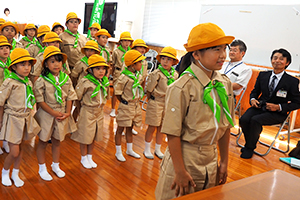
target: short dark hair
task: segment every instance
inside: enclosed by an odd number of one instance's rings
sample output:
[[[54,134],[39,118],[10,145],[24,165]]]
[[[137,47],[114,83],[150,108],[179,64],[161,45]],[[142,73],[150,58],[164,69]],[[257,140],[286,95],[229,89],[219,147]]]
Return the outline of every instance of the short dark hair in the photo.
[[[275,53],[279,53],[283,55],[282,56],[286,58],[288,63],[289,63],[285,68],[285,69],[290,65],[292,61],[291,55],[286,49],[280,48],[282,49],[277,49],[272,52],[270,60],[271,58],[271,61]]]
[[[46,65],[47,60],[52,57],[54,57],[56,61],[61,62],[59,61],[63,61],[63,56],[61,54],[58,54],[51,56],[47,58],[44,62]],[[41,75],[46,76],[50,73],[50,71],[48,67],[44,66],[43,67],[41,74]]]
[[[234,46],[239,46],[239,50],[242,52],[246,52],[247,51],[247,47],[245,43],[241,40],[235,39],[237,40],[235,40],[230,44],[230,48],[232,46],[236,47]]]
[[[10,11],[9,12],[11,11],[7,8],[4,9],[4,15],[6,11]]]

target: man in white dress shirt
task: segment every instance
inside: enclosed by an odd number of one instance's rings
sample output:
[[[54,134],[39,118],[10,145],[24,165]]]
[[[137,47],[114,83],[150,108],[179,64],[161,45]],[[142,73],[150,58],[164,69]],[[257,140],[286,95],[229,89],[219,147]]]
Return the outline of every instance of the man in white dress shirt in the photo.
[[[226,62],[224,63],[222,68],[219,72],[228,76],[227,77],[231,80],[233,87],[233,92],[235,96],[239,95],[244,87],[246,87],[251,77],[252,73],[251,67],[245,64],[244,64],[242,60],[246,52],[247,48],[244,42],[240,40],[234,40],[230,45],[230,49],[229,54],[230,62]]]

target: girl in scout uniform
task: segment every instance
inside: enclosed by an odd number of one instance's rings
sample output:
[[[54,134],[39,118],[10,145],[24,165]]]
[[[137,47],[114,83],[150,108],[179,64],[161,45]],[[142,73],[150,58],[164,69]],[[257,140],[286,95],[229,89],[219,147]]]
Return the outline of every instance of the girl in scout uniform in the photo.
[[[97,164],[92,160],[92,155],[95,141],[101,141],[103,136],[102,134],[103,128],[103,108],[109,96],[109,81],[106,75],[109,65],[107,65],[104,58],[97,54],[95,54],[89,57],[88,62],[89,67],[86,70],[88,74],[81,79],[80,78],[79,82],[76,87],[76,92],[82,106],[81,107],[79,117],[77,124],[77,130],[70,138],[80,143],[81,160],[81,164],[86,168],[96,168]]]
[[[134,40],[134,41],[131,47],[131,48],[136,50],[140,52],[143,55],[149,51],[149,47],[146,44],[142,39],[138,39]],[[144,89],[145,86],[146,78],[148,75],[147,69],[148,65],[148,62],[145,60],[143,60],[142,63],[142,67],[140,71],[142,76],[142,84],[141,84]]]
[[[24,37],[20,40],[20,44],[21,42],[23,46],[26,50],[28,48],[30,44],[36,44],[36,42],[38,42],[36,37],[37,33],[37,29],[34,24],[27,24],[24,29],[23,33]]]
[[[0,32],[6,37],[8,41],[12,46],[12,47],[11,51],[15,49],[16,48],[24,48],[23,45],[14,38],[18,33],[19,31],[19,29],[16,24],[15,24],[11,22],[5,22],[0,28]]]
[[[83,55],[86,55],[78,61],[72,71],[71,76],[74,82],[73,83],[74,88],[79,80],[80,81],[83,77],[87,75],[87,69],[89,65],[88,64],[88,58],[92,55],[101,53],[99,52],[98,46],[96,42],[92,40],[91,40],[87,42],[84,47],[81,48],[81,51]],[[73,112],[73,117],[76,122],[79,112],[81,106],[79,101],[75,101],[75,108]]]
[[[176,71],[172,66],[178,64],[177,54],[176,50],[171,47],[165,47],[157,57],[157,60],[161,63],[156,70],[149,74],[146,88],[148,100],[146,115],[145,123],[149,125],[145,135],[145,147],[144,156],[149,159],[155,159],[150,149],[152,139],[154,131],[156,130],[156,135],[155,154],[158,158],[162,159],[164,154],[162,153],[160,149],[163,136],[160,131],[164,113],[165,101],[165,96],[168,85],[172,84],[178,77],[178,73]]]
[[[37,39],[39,40],[34,43],[30,44],[27,48],[28,51],[31,56],[32,57],[36,58],[36,56],[40,53],[44,51],[45,47],[43,43],[44,37],[45,35],[51,31],[49,26],[45,25],[42,25],[38,28],[37,33]]]
[[[92,26],[91,25],[88,29],[90,30],[90,37],[88,39],[92,40],[97,41],[95,34],[101,29],[101,28],[100,24],[96,22],[97,23],[93,23]]]
[[[39,108],[35,116],[42,129],[39,134],[39,141],[37,147],[37,157],[39,165],[39,174],[42,179],[48,181],[52,181],[52,176],[47,171],[45,163],[45,153],[48,140],[51,139],[52,143],[52,153],[53,161],[51,166],[54,173],[60,178],[65,177],[65,172],[62,171],[59,166],[60,148],[60,144],[64,139],[66,134],[72,132],[76,131],[76,125],[71,115],[72,101],[77,99],[77,97],[71,81],[68,75],[61,71],[63,64],[67,60],[67,56],[60,51],[57,47],[49,46],[44,50],[44,59],[42,63],[43,69],[41,75],[34,84],[34,91]]]
[[[0,88],[0,125],[1,129],[0,136],[0,140],[5,140],[9,143],[10,151],[4,161],[1,180],[3,185],[7,186],[11,186],[12,184],[9,174],[11,165],[13,164],[12,179],[16,187],[20,187],[24,185],[24,183],[19,177],[19,171],[22,158],[22,147],[21,149],[22,140],[29,140],[36,136],[40,130],[40,127],[33,117],[32,112],[33,107],[36,101],[32,89],[32,84],[28,77],[31,67],[35,63],[35,59],[30,56],[27,50],[20,48],[15,48],[10,55],[11,63],[7,68],[12,71],[4,81]]]
[[[141,55],[138,51],[134,50],[130,50],[124,55],[124,60],[126,67],[116,82],[114,87],[114,91],[115,95],[120,102],[118,109],[118,113],[116,119],[118,125],[115,136],[116,152],[115,156],[118,160],[122,162],[126,161],[122,153],[121,144],[121,140],[122,132],[126,127],[126,135],[127,149],[126,154],[127,154],[136,158],[140,158],[140,155],[133,151],[132,146],[133,139],[132,136],[132,130],[133,126],[140,127],[142,120],[141,109],[139,101],[144,95],[142,86],[140,85],[141,81],[141,77],[139,72],[142,66],[141,61],[147,57]]]
[[[60,23],[56,22],[54,23],[53,23],[51,31],[57,33],[55,34],[59,35],[63,32],[64,32],[65,29]]]
[[[40,76],[43,69],[42,63],[43,59],[44,51],[41,51],[36,57],[37,62],[36,63],[33,67],[33,69],[30,74],[31,75],[31,79],[33,83],[37,80],[39,76]],[[60,43],[62,42],[58,35],[54,32],[49,32],[45,34],[43,41],[43,46],[47,47],[50,46],[54,46],[58,48],[59,48]],[[62,72],[63,72],[69,75],[70,73],[69,64],[68,66],[67,60],[63,65]]]
[[[170,199],[190,193],[212,187],[216,185],[225,183],[227,177],[228,149],[230,133],[230,129],[233,125],[234,109],[234,102],[232,85],[229,79],[218,72],[221,68],[226,58],[226,45],[231,43],[235,37],[229,36],[225,36],[223,30],[216,25],[211,23],[206,23],[198,25],[191,30],[187,44],[184,45],[188,53],[185,57],[180,68],[181,77],[167,88],[166,99],[165,114],[161,132],[167,134],[168,140],[168,147],[163,158],[160,170],[160,174],[155,193],[157,199]],[[218,158],[217,143],[219,147],[220,159],[218,163]]]
[[[112,60],[113,80],[113,84],[115,84],[115,83],[121,74],[121,73],[124,69],[124,56],[127,51],[130,50],[130,47],[133,40],[131,37],[131,34],[128,32],[122,32],[120,36],[119,45],[112,53]],[[116,115],[115,110],[116,98],[114,94],[113,93],[112,100],[112,109],[110,115],[111,117],[115,117]]]

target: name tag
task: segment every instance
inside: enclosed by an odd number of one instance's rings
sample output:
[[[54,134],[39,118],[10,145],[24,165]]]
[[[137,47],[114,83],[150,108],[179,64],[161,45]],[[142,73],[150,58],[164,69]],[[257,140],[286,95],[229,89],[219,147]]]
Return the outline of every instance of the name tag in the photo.
[[[287,94],[287,91],[282,90],[278,90],[276,94],[277,98],[278,97],[286,98]]]

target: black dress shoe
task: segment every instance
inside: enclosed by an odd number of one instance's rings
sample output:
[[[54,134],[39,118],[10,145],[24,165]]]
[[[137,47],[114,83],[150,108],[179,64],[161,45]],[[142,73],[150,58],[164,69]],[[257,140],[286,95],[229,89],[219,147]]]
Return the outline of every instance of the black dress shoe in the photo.
[[[242,147],[240,150],[241,153],[244,152],[244,151],[246,148],[247,147]]]
[[[254,150],[246,148],[242,151],[242,152],[240,156],[241,158],[248,159],[252,158],[254,151]]]

